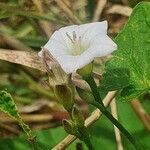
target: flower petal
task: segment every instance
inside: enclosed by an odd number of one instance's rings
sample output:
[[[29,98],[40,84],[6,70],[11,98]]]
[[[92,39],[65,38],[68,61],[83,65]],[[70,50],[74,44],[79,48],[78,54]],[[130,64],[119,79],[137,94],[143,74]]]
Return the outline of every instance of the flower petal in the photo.
[[[54,56],[52,57],[56,57],[54,58],[61,56],[59,55],[64,55],[68,53],[68,47],[66,47],[65,42],[60,33],[61,32],[55,31],[54,33],[46,44],[45,46],[44,44],[44,48],[45,48]]]
[[[117,49],[117,45],[113,42],[113,40],[106,35],[104,36],[99,36],[99,35],[95,37],[91,42],[90,46],[87,51],[88,51],[96,57],[100,57],[105,56],[111,53],[115,50]]]
[[[76,71],[78,67],[76,66],[78,66],[77,61],[78,58],[75,56],[68,55],[64,55],[56,58],[58,62],[64,71],[68,74],[75,72],[76,72]]]
[[[83,67],[88,64],[94,59],[94,55],[89,54],[91,53],[86,52],[85,53],[79,56],[64,55],[59,57],[57,57],[57,60],[58,62],[61,66],[64,71],[68,74],[76,72],[77,70]]]
[[[75,72],[79,69],[90,63],[95,57],[99,57],[104,56],[111,53],[112,52],[117,49],[117,45],[107,36],[107,21],[102,21],[104,22],[98,22],[80,25],[74,25],[60,28],[58,31],[54,32],[54,33],[44,47],[44,48],[48,49],[51,54],[58,62],[61,66],[62,68],[67,74]],[[74,57],[74,53],[70,52],[77,49],[74,48],[78,48],[75,46],[79,46],[80,49],[83,48],[86,50],[84,52],[75,56]]]
[[[85,24],[79,26],[79,31],[78,31],[80,36],[81,36],[82,41],[83,43],[87,43],[96,36],[99,35],[106,35],[107,33],[107,28],[108,26],[107,21],[102,21],[104,22],[97,22]]]
[[[61,66],[62,68],[67,74],[74,73],[79,69],[80,69],[91,62],[92,62],[95,57],[95,55],[90,53],[87,51],[84,52],[84,53],[79,56],[72,56],[68,55],[64,56],[59,56],[61,57],[57,58],[57,60]]]
[[[60,48],[61,46],[61,49],[66,49],[65,41],[64,40],[60,33],[61,32],[55,31],[52,36],[51,36],[49,40],[44,46],[45,48],[50,49],[51,45],[52,44],[56,44],[57,46],[57,43]]]

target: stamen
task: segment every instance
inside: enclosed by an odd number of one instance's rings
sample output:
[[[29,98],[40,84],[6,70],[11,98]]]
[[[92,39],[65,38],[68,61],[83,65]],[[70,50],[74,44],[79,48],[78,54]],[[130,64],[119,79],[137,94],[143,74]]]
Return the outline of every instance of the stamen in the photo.
[[[73,31],[73,41],[75,42],[77,37],[75,31]]]
[[[66,32],[67,37],[71,40],[72,43],[74,43],[74,42],[70,35]]]

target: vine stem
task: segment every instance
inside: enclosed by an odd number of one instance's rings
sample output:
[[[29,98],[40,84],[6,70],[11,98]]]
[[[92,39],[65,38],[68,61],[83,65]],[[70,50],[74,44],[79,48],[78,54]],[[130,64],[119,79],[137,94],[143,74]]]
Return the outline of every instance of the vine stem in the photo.
[[[91,75],[87,76],[83,77],[83,78],[89,85],[92,91],[93,95],[95,99],[95,101],[91,103],[91,104],[99,109],[113,124],[123,133],[134,146],[137,150],[142,150],[142,147],[141,146],[132,136],[123,126],[123,125],[118,122],[118,120],[116,120],[106,108],[103,103],[101,99],[99,91],[98,91],[96,83]]]
[[[87,131],[86,127],[81,127],[83,128],[79,128],[78,130],[81,135],[81,140],[84,141],[84,142],[88,148],[90,150],[94,150],[94,148],[91,142],[89,134]]]
[[[88,132],[86,126],[82,126],[84,127],[78,127],[78,135],[75,135],[77,138],[84,142],[86,146],[87,146],[89,150],[94,150],[94,148],[91,142],[89,133]],[[73,119],[71,111],[68,111],[68,113],[72,121],[73,121]]]
[[[73,135],[69,135],[71,134],[68,135],[53,148],[51,149],[54,150],[62,150],[66,148],[75,140],[76,140],[77,137]],[[92,113],[85,121],[85,127],[88,127],[93,124],[101,117],[102,113],[99,109],[96,109],[96,110],[92,112]],[[109,92],[103,100],[105,107],[108,107],[113,98],[116,96],[117,91],[113,91]]]

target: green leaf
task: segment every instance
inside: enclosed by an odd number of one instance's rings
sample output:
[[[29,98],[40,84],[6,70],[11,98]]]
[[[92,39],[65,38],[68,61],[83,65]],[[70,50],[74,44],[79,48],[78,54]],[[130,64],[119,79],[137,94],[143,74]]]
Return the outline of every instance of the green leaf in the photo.
[[[35,145],[36,144],[35,142],[35,138],[32,134],[32,132],[28,125],[24,123],[24,122],[20,115],[19,114],[16,106],[13,99],[12,98],[10,94],[5,91],[1,91],[0,94],[0,110],[7,114],[12,118],[16,120],[17,120],[18,124],[22,127],[23,130],[26,134],[28,138],[28,139],[31,143],[31,144]]]
[[[11,117],[16,120],[19,118],[19,114],[18,113],[17,108],[10,94],[4,91],[1,91],[0,94],[0,110],[7,114]]]
[[[37,37],[32,36],[29,36],[25,37],[16,37],[16,38],[28,46],[36,48],[41,48],[41,45],[44,45],[48,40],[49,39],[39,36],[35,36]]]
[[[116,68],[112,69],[108,69],[103,75],[102,78],[102,82],[100,82],[100,86],[99,89],[102,90],[107,91],[118,90],[123,88],[129,85],[130,74],[128,69],[124,68]]]
[[[150,37],[150,3],[148,2],[142,2],[137,5],[133,11],[133,12],[127,23],[124,28],[119,34],[116,38],[115,41],[116,42],[118,46],[118,50],[112,55],[114,56],[106,65],[105,70],[107,73],[110,69],[121,68],[125,68],[129,69],[130,72],[129,87],[125,87],[122,91],[119,97],[119,99],[124,100],[129,100],[138,97],[142,95],[150,90]],[[102,82],[104,82],[109,79],[107,75],[103,80]],[[110,83],[115,82],[115,79],[111,79],[114,80]],[[116,87],[113,88],[116,89]]]

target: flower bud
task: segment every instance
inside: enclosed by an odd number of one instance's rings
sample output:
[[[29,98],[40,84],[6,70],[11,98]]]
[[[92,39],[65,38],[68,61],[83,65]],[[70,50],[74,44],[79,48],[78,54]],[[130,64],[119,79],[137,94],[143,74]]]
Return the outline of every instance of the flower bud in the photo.
[[[74,123],[75,123],[77,127],[83,127],[84,125],[84,118],[80,111],[79,110],[75,105],[72,110],[72,117],[74,121]]]
[[[63,84],[61,85],[56,85],[54,90],[55,94],[59,101],[68,112],[71,112],[74,102],[73,103],[74,97],[74,89],[69,86],[70,85]]]
[[[74,128],[73,124],[67,120],[65,118],[62,122],[64,128],[67,133],[70,134],[75,135],[76,131]]]
[[[89,104],[95,101],[94,97],[90,91],[86,91],[78,87],[76,87],[76,90],[81,99],[88,103]]]

